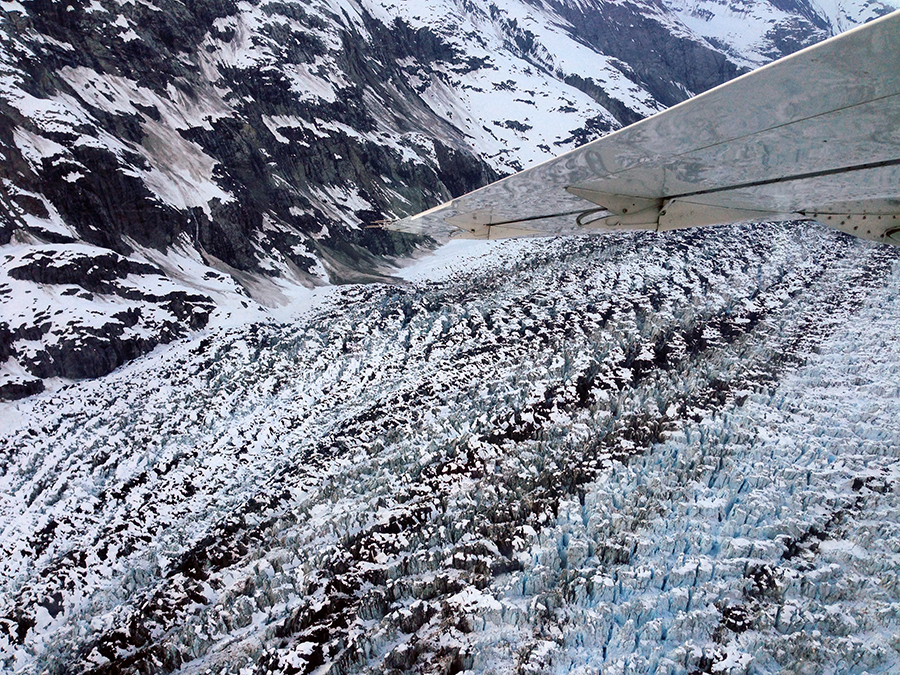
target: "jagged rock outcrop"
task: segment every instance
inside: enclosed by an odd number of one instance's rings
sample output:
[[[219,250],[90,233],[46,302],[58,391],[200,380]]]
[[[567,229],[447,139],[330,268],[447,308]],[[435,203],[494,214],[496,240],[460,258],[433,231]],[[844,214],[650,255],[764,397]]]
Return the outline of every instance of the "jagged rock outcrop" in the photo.
[[[19,376],[2,384],[0,395],[8,399],[43,391],[42,378],[63,377],[73,379],[100,376],[164,343],[206,326],[214,306],[213,300],[205,295],[187,292],[170,281],[157,267],[122,256],[109,250],[79,244],[63,247],[56,245],[21,247],[4,257],[4,275],[0,277],[9,296],[21,298],[18,304],[6,312],[0,325],[0,362],[15,359]]]

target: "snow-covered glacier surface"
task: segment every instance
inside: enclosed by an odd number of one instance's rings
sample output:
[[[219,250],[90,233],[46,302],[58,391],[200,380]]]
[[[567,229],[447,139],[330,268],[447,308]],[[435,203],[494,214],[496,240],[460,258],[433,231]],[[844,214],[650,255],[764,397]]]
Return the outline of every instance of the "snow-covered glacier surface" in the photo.
[[[407,673],[887,673],[900,671],[900,507],[897,456],[900,451],[900,253],[809,224],[739,226],[669,235],[627,234],[575,240],[455,243],[403,271],[403,284],[333,287],[296,318],[217,330],[161,348],[101,379],[81,382],[0,407],[0,671],[31,673]]]

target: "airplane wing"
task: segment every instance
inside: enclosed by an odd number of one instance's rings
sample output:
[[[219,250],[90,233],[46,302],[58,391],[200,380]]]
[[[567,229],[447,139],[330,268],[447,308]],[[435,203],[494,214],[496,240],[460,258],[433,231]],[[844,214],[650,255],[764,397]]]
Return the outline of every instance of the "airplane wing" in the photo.
[[[900,10],[770,64],[662,112],[567,153],[420,214],[386,225],[390,229],[445,238],[491,239],[518,236],[549,236],[590,231],[633,229],[661,231],[740,221],[813,219],[862,238],[900,245]]]

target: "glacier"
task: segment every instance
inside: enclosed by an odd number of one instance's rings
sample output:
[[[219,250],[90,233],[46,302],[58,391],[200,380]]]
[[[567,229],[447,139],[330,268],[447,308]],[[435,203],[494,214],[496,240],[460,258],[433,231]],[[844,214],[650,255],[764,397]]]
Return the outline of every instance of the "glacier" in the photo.
[[[806,222],[787,225],[750,224],[662,236],[646,233],[557,240],[453,243],[405,268],[396,283],[332,287],[312,297],[297,316],[215,328],[162,347],[103,378],[78,382],[0,408],[3,504],[0,525],[0,657],[6,671],[26,673],[313,673],[436,672],[521,673],[891,673],[900,667],[897,462],[900,403],[900,253]]]

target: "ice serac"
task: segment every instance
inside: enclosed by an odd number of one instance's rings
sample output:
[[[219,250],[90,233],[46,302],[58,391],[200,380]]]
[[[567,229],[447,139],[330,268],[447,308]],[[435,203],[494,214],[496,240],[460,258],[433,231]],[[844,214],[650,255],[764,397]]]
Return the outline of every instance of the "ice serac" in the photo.
[[[289,323],[259,322],[175,344],[104,377],[0,408],[0,671],[28,674],[460,673],[784,673],[886,675],[900,670],[899,546],[900,341],[894,339],[900,311],[900,249],[863,242],[813,223],[675,232],[665,239],[633,233],[601,238],[456,243],[404,272],[407,286],[353,285],[338,288],[303,317]]]
[[[365,0],[361,2],[138,2],[26,0],[6,3],[0,17],[2,77],[0,81],[0,244],[4,269],[33,247],[36,255],[80,256],[78,245],[98,248],[94,261],[115,276],[116,255],[160,270],[176,292],[204,297],[216,307],[210,321],[237,308],[279,305],[301,286],[386,279],[391,262],[422,243],[368,228],[368,224],[417,212],[641,118],[728,79],[751,67],[886,11],[880,3],[676,3],[486,2]],[[7,396],[42,386],[26,350],[49,353],[47,340],[24,338],[19,328],[42,323],[37,315],[51,308],[52,285],[20,278],[17,285],[2,281],[3,339],[0,385]],[[112,321],[92,333],[100,350],[120,354],[81,369],[96,373],[191,328],[194,314],[172,318],[182,329],[162,329],[166,321],[141,324],[148,338],[126,347]],[[124,312],[145,302],[114,293],[106,299]],[[735,32],[736,20],[753,16],[752,31]],[[83,297],[85,312],[106,312]],[[80,369],[58,371],[67,377]]]

